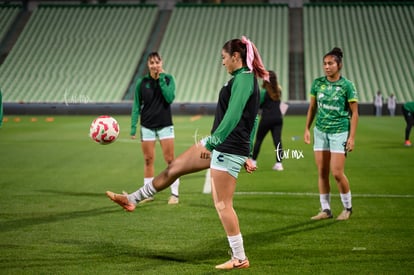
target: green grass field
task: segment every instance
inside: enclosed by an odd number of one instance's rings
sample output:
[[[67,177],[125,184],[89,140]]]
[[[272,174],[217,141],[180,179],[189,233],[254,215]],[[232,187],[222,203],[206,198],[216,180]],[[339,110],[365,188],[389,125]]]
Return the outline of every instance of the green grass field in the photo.
[[[126,213],[105,197],[105,190],[134,192],[143,183],[143,161],[139,141],[129,140],[129,116],[116,116],[121,128],[120,138],[113,144],[105,146],[93,143],[88,137],[89,126],[94,116],[56,116],[53,121],[46,121],[47,117],[36,117],[37,121],[28,116],[17,117],[9,116],[0,131],[0,274],[217,274],[214,266],[228,259],[228,243],[209,194],[202,194],[205,178],[205,171],[181,177],[180,204],[173,206],[167,205],[168,189],[158,194],[155,201],[138,207],[134,213]],[[316,169],[311,146],[303,144],[304,116],[286,116],[282,139],[289,158],[284,160],[285,172],[271,171],[274,160],[274,151],[269,134],[264,143],[258,161],[259,169],[252,175],[242,172],[239,177],[235,208],[239,216],[246,251],[251,263],[250,269],[231,272],[250,274],[414,274],[414,148],[403,147],[404,120],[400,117],[360,117],[355,151],[350,153],[346,165],[346,172],[351,184],[354,213],[350,220],[341,223],[335,220],[311,221],[310,217],[319,211]],[[177,155],[192,144],[195,139],[208,134],[213,117],[176,116],[175,121]],[[333,182],[332,211],[337,215],[342,209],[337,189]],[[157,144],[156,171],[165,167]]]

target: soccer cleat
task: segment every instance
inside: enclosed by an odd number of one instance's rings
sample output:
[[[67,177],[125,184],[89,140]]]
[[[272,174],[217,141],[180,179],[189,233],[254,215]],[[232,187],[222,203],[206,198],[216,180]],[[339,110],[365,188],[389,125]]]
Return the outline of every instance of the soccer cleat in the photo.
[[[149,202],[153,202],[154,201],[154,197],[150,197],[146,198],[138,202],[140,203],[137,204],[144,204]]]
[[[282,163],[278,162],[272,167],[273,170],[278,171],[283,171],[284,169]]]
[[[226,270],[237,269],[247,268],[250,266],[249,261],[247,258],[243,260],[242,260],[232,257],[232,259],[222,264],[216,266],[215,268],[218,269]]]
[[[413,144],[409,141],[411,140],[406,140],[404,144],[406,147],[411,147],[412,145]]]
[[[179,199],[178,196],[172,195],[169,197],[168,204],[171,205],[177,204],[179,203]]]
[[[344,209],[339,216],[338,216],[336,220],[340,221],[347,220],[349,219],[352,213],[352,208],[348,208],[350,209]]]
[[[130,212],[134,211],[136,207],[133,203],[129,202],[129,201],[126,195],[117,194],[113,192],[109,191],[107,191],[106,194],[112,201],[118,204],[122,207],[127,211]]]
[[[315,216],[311,217],[311,220],[318,220],[329,219],[333,217],[332,212],[331,214],[331,210],[327,209],[325,209],[319,213]]]

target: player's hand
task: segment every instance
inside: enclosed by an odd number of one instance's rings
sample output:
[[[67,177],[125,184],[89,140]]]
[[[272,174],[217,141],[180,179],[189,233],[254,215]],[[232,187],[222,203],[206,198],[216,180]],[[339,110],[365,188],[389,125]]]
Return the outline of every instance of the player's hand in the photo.
[[[309,129],[305,129],[304,138],[305,145],[306,144],[310,144],[310,133]]]
[[[353,151],[354,147],[354,139],[352,138],[348,138],[347,142],[346,143],[346,148],[345,148],[347,152],[349,152]]]
[[[131,135],[131,139],[135,140],[136,138],[136,136],[135,135]]]
[[[200,158],[203,159],[210,159],[211,153],[212,152],[208,151],[203,145],[203,148],[200,153]]]
[[[253,163],[251,159],[247,159],[245,163],[244,162],[244,167],[247,173],[251,173],[255,171],[257,168],[255,164]]]

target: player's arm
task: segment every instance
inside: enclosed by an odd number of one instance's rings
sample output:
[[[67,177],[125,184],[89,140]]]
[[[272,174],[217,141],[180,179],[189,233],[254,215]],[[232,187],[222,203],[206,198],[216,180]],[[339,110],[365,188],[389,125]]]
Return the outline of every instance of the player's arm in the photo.
[[[267,92],[266,89],[260,89],[260,106],[262,106],[265,100],[265,96]]]
[[[306,144],[310,144],[310,129],[316,114],[317,108],[317,104],[315,96],[311,95],[310,100],[310,101],[307,113],[305,128],[304,135],[304,141]]]
[[[161,91],[167,103],[171,104],[175,98],[175,81],[173,76],[168,74],[162,73],[160,73],[159,78],[159,80]]]
[[[135,91],[133,104],[131,114],[131,127],[130,136],[134,138],[136,134],[138,119],[140,114],[141,108],[141,93],[140,89],[142,81],[142,78],[139,78],[136,85]]]
[[[347,142],[346,149],[348,151],[352,151],[354,148],[355,138],[358,121],[359,117],[358,108],[358,94],[354,85],[351,81],[348,86],[347,89],[347,95],[348,99],[349,107],[351,114],[350,124],[349,135]]]
[[[258,126],[259,122],[259,115],[256,115],[256,116],[253,128],[250,135],[250,150],[249,157],[252,157],[253,154],[254,144],[255,139]]]
[[[358,105],[357,101],[351,101],[349,102],[349,106],[351,113],[350,125],[349,136],[347,141],[346,150],[348,151],[352,151],[354,148],[355,140],[355,136],[358,122],[359,116],[358,109]]]
[[[246,104],[253,91],[253,86],[252,75],[248,74],[241,74],[233,82],[231,94],[227,110],[222,120],[212,135],[210,136],[205,145],[208,150],[211,151],[225,140],[231,132],[232,132],[239,122]]]

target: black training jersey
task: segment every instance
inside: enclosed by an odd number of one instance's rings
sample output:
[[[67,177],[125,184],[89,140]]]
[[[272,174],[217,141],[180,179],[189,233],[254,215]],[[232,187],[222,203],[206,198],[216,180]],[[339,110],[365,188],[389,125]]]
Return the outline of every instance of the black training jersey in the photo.
[[[280,105],[281,101],[279,100],[273,101],[265,89],[260,90],[261,96],[261,103],[260,108],[261,106],[262,112],[261,119],[268,122],[281,123],[283,117],[280,109]]]
[[[159,79],[154,79],[149,75],[147,75],[137,81],[134,102],[131,117],[131,135],[136,135],[136,125],[140,114],[141,116],[141,125],[149,129],[153,129],[165,127],[173,125],[170,105],[173,101],[175,97],[175,82],[172,75],[161,73]]]
[[[221,152],[245,156],[249,156],[250,151],[251,133],[254,127],[259,107],[260,95],[257,80],[252,72],[249,72],[247,68],[242,68],[232,73],[234,77],[223,86],[220,92],[213,125],[210,138],[206,141],[206,148],[211,151],[214,149]]]

